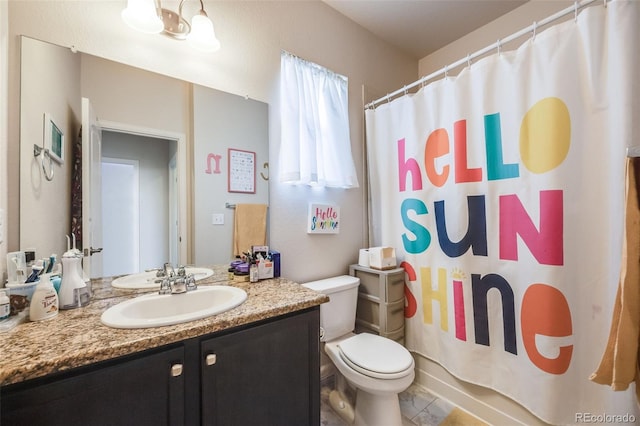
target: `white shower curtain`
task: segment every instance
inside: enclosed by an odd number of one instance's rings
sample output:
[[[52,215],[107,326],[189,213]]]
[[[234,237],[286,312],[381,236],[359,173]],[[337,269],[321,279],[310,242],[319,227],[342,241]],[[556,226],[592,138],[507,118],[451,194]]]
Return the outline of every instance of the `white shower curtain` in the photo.
[[[617,393],[589,381],[606,343],[620,269],[623,223],[624,169],[627,146],[640,145],[640,3],[632,1],[617,1],[584,9],[575,20],[553,26],[523,43],[516,51],[499,53],[472,64],[455,77],[449,77],[423,87],[420,91],[366,111],[366,127],[370,169],[372,245],[394,246],[407,273],[406,342],[409,349],[435,361],[462,380],[494,389],[518,402],[540,418],[554,424],[584,423],[590,415],[634,415],[634,392]]]

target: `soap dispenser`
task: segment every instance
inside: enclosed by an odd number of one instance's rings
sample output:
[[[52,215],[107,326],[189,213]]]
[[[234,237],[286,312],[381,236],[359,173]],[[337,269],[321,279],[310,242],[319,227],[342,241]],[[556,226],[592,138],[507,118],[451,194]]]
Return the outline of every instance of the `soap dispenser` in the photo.
[[[50,274],[43,274],[40,278],[32,298],[29,309],[29,319],[32,321],[37,321],[49,319],[54,317],[58,314],[59,304],[59,300],[58,295],[50,279]]]
[[[59,301],[60,309],[64,310],[77,308],[85,306],[89,303],[90,297],[89,291],[85,282],[79,272],[81,269],[82,256],[79,252],[72,250],[68,250],[62,257],[62,279],[59,292]]]

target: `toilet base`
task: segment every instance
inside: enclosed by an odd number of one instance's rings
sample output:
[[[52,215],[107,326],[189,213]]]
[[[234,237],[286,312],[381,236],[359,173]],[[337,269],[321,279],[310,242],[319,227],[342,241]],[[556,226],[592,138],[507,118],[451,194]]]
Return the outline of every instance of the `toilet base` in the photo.
[[[355,413],[354,426],[402,426],[402,417],[399,402],[398,394],[373,394],[358,389],[356,394]]]
[[[348,400],[343,393],[337,390],[331,390],[329,397],[329,403],[332,408],[343,420],[349,424],[353,424],[355,415],[354,414],[354,410],[352,404]]]

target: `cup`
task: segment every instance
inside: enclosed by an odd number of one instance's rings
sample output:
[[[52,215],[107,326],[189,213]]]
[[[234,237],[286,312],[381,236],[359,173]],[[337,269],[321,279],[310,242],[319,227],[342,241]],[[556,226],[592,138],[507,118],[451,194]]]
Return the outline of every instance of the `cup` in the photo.
[[[370,266],[369,255],[369,249],[360,249],[359,252],[359,259],[358,264],[361,266],[365,267],[369,267]]]
[[[29,307],[35,289],[39,282],[39,280],[31,283],[7,283],[6,286],[10,291],[10,297],[11,315],[14,315]]]

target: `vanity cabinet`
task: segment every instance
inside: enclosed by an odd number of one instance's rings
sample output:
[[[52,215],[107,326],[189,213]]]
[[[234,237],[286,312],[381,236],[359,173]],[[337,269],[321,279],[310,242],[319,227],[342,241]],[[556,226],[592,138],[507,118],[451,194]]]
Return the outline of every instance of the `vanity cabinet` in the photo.
[[[13,426],[66,425],[173,425],[320,425],[319,334],[319,306],[305,310],[199,337],[132,355],[0,388],[0,425]]]
[[[385,270],[379,270],[355,264],[349,267],[350,275],[360,278],[356,315],[356,332],[367,332],[381,335],[404,344],[404,303],[405,299],[404,292],[404,280],[405,276],[404,269],[400,268]]]

